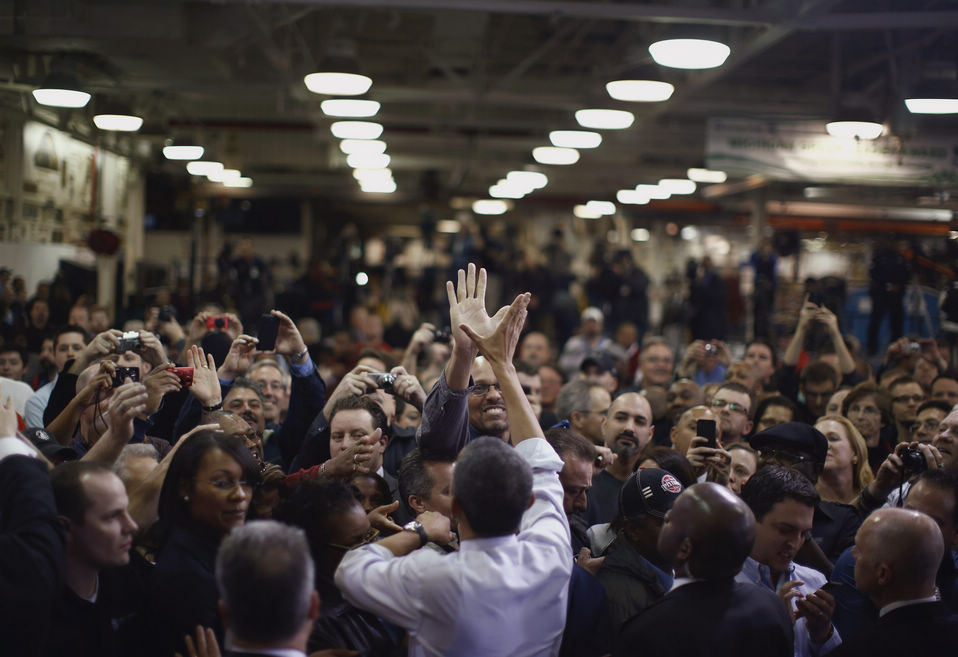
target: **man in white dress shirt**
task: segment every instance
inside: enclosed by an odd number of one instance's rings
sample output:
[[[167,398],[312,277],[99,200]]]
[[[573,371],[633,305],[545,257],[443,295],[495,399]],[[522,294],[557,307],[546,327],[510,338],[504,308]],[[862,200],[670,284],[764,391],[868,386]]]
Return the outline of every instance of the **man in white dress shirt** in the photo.
[[[435,512],[425,512],[405,527],[405,531],[346,553],[334,577],[346,600],[408,630],[410,655],[545,656],[558,654],[566,616],[569,579],[573,563],[569,550],[570,533],[563,507],[563,491],[558,475],[564,464],[545,439],[522,389],[512,360],[530,296],[523,293],[497,323],[483,311],[475,313],[457,327],[468,334],[493,370],[508,411],[509,429],[514,448],[498,438],[477,438],[461,452],[454,467],[452,512],[458,524],[461,551],[440,556],[436,551],[419,549],[429,540],[441,544],[450,540],[449,519]],[[476,297],[474,268],[467,284],[460,285],[457,296]]]

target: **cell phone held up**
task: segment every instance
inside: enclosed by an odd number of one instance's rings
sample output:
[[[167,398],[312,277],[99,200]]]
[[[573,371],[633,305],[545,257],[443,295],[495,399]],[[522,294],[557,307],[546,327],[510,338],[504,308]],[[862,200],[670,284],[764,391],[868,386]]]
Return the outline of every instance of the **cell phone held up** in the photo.
[[[716,423],[714,420],[702,419],[698,419],[696,425],[696,435],[706,438],[707,441],[706,446],[713,449],[717,448],[716,431]]]
[[[256,348],[260,351],[270,351],[275,349],[277,337],[278,337],[279,318],[271,314],[262,314],[257,324],[257,336],[258,342]]]

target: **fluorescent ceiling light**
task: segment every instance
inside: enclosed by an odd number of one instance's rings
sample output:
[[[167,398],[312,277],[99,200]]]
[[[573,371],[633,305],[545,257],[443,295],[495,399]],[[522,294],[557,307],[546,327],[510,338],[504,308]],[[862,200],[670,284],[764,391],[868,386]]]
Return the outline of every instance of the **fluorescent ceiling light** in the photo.
[[[354,279],[357,285],[361,287],[367,285],[369,281],[369,277],[367,273],[361,271],[356,274]]]
[[[618,191],[616,197],[619,203],[630,205],[643,205],[649,203],[650,199],[647,195],[635,189],[623,189]]]
[[[601,215],[612,215],[616,212],[616,207],[614,203],[607,201],[589,200],[585,206],[592,211]]]
[[[130,132],[135,132],[139,130],[143,123],[143,119],[132,115],[116,114],[99,114],[93,117],[93,122],[98,129],[107,131]]]
[[[319,94],[342,96],[352,96],[361,95],[368,92],[372,84],[371,78],[363,75],[352,73],[318,72],[304,76],[304,82],[309,91]]]
[[[509,209],[509,205],[505,201],[496,199],[481,199],[476,201],[472,205],[472,210],[475,214],[484,215],[499,215],[503,214]]]
[[[499,183],[488,188],[489,196],[495,199],[519,199],[525,196],[529,192],[511,185]]]
[[[186,167],[190,175],[197,175],[208,176],[212,173],[217,173],[223,170],[224,166],[222,163],[214,161],[195,161],[187,163]]]
[[[558,130],[550,132],[549,137],[552,144],[557,147],[584,149],[596,148],[601,144],[602,140],[601,134],[589,131],[571,130]]]
[[[392,171],[388,168],[379,168],[373,169],[357,168],[353,170],[352,176],[357,180],[392,180]]]
[[[542,164],[553,165],[570,165],[576,163],[579,159],[579,154],[577,150],[570,148],[546,147],[538,147],[533,149],[532,154],[533,158],[538,162]]]
[[[546,175],[540,172],[534,171],[517,171],[509,171],[506,177],[506,181],[522,188],[526,188],[530,191],[544,188],[548,184],[548,179]]]
[[[693,226],[685,226],[680,230],[680,235],[683,240],[690,241],[695,239],[699,236],[699,232],[697,228]]]
[[[384,141],[373,139],[369,140],[345,139],[340,142],[340,148],[343,153],[348,155],[358,153],[369,153],[380,154],[386,151],[387,146]]]
[[[658,186],[671,194],[678,195],[686,195],[694,193],[696,189],[696,184],[692,180],[684,179],[663,179],[659,181]]]
[[[437,224],[437,231],[441,233],[452,234],[458,233],[460,231],[461,227],[457,220],[451,219],[453,220],[440,220]]]
[[[347,156],[347,163],[351,168],[358,169],[383,169],[388,167],[391,159],[389,155],[382,153],[355,153]]]
[[[686,69],[704,69],[715,68],[722,65],[730,54],[730,48],[725,44],[715,41],[699,39],[669,39],[656,42],[649,46],[649,51],[654,61],[660,65],[673,68]]]
[[[247,188],[251,187],[253,182],[251,177],[240,177],[235,179],[230,180],[226,180],[222,183],[224,187],[237,188]]]
[[[588,207],[586,204],[573,206],[573,214],[577,217],[583,219],[597,219],[601,218],[602,214]]]
[[[674,91],[674,86],[666,82],[650,80],[617,80],[607,83],[606,88],[610,96],[617,100],[635,102],[661,102],[669,99]]]
[[[397,188],[395,181],[391,180],[382,181],[376,180],[360,180],[360,187],[363,192],[370,193],[390,194],[395,192]]]
[[[639,242],[644,242],[649,241],[650,237],[650,231],[645,228],[636,228],[631,231],[631,236],[634,241]]]
[[[707,183],[715,184],[724,183],[727,179],[727,174],[723,171],[704,169],[706,168],[688,168],[687,175],[689,179],[697,183]]]
[[[911,113],[918,114],[954,114],[958,113],[958,98],[909,98],[904,101],[907,108]]]
[[[657,185],[641,184],[636,186],[636,190],[646,195],[651,199],[660,200],[668,199],[671,195],[669,191],[664,189]]]
[[[90,93],[75,90],[63,89],[49,89],[45,88],[33,90],[33,95],[35,99],[39,104],[52,107],[71,108],[80,108],[85,107],[91,97]]]
[[[340,139],[349,139],[372,140],[378,139],[381,135],[383,131],[383,127],[380,123],[361,121],[339,121],[333,123],[330,127],[332,135]]]
[[[596,129],[624,129],[630,127],[634,121],[634,115],[630,112],[622,110],[604,109],[585,109],[576,111],[575,116],[576,120],[582,127]]]
[[[866,140],[871,140],[879,138],[884,130],[884,126],[879,123],[868,121],[833,121],[826,124],[826,129],[829,134],[836,137],[845,138],[852,138]]]
[[[207,175],[207,177],[210,181],[223,183],[235,181],[241,179],[241,172],[237,169],[224,169],[226,168],[214,171]]]
[[[205,151],[204,147],[195,145],[181,145],[174,143],[163,147],[163,154],[166,159],[173,160],[184,160],[188,161],[195,160],[199,160],[203,155]]]
[[[354,99],[346,99],[339,98],[324,100],[320,106],[325,115],[335,117],[371,117],[376,115],[380,108],[380,103],[372,100]]]

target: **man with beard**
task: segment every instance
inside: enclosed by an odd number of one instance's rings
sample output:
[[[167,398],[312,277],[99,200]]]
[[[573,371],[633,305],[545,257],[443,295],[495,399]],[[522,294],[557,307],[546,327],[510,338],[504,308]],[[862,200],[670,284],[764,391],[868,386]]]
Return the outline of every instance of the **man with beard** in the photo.
[[[604,430],[604,445],[618,456],[609,466],[594,477],[593,486],[588,495],[588,506],[585,514],[586,522],[590,525],[610,522],[617,512],[619,491],[634,469],[642,450],[650,440],[654,429],[652,422],[652,413],[648,401],[639,393],[625,393],[614,400],[610,408]]]
[[[672,431],[682,415],[689,409],[704,403],[704,395],[700,386],[690,379],[681,379],[671,384],[668,389],[666,399],[668,405],[666,415],[664,419],[655,423],[655,430],[653,436],[653,441],[656,445],[669,446],[674,442],[671,438]]]
[[[752,423],[750,419],[751,399],[748,389],[739,383],[731,382],[722,385],[715,393],[710,404],[713,410],[718,416],[718,423],[721,430],[723,444],[727,446],[740,441],[751,431]]]

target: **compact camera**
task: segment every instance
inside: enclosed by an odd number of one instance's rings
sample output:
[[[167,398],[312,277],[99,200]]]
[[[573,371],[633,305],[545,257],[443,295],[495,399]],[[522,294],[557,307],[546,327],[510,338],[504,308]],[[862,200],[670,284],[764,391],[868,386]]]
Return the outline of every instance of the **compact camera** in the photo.
[[[903,465],[902,469],[903,477],[906,478],[911,475],[918,474],[927,470],[927,462],[924,456],[918,447],[906,447],[899,455],[902,461]]]
[[[396,379],[396,375],[386,372],[382,372],[380,373],[369,373],[368,376],[376,383],[376,387],[391,393]]]
[[[123,333],[116,348],[116,353],[124,353],[128,351],[139,351],[142,345],[139,333],[135,331],[129,331]]]

